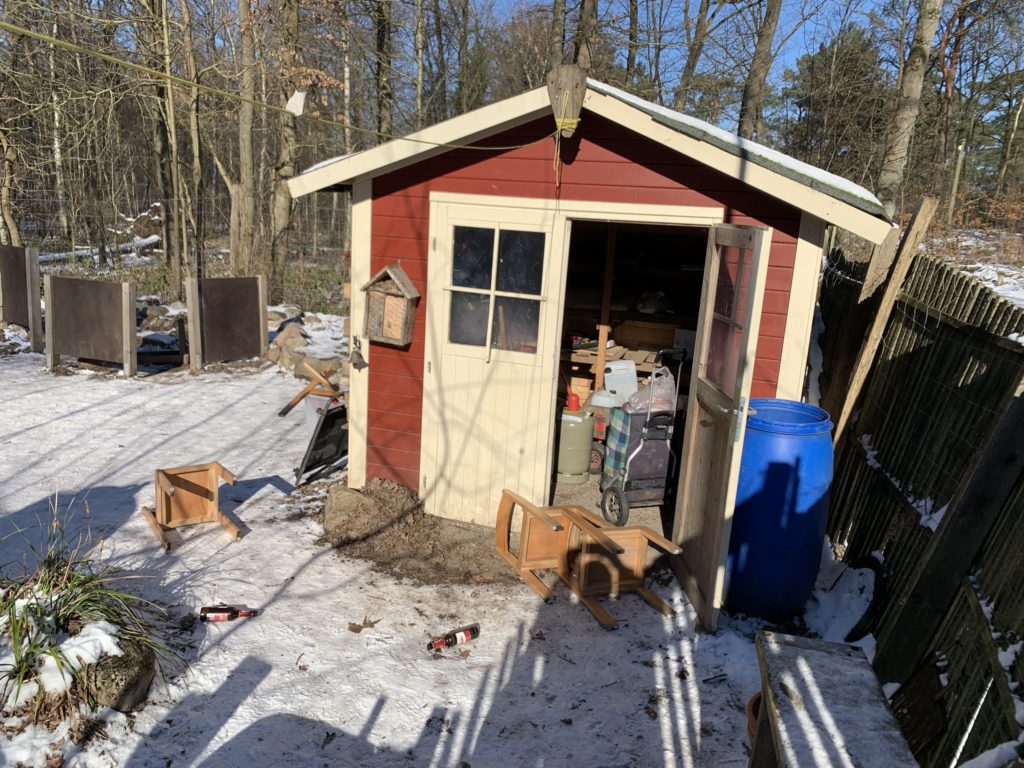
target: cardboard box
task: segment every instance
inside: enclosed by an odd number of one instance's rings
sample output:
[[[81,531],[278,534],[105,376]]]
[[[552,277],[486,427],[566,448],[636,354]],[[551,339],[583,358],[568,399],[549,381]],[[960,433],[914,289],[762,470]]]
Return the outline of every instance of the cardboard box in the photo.
[[[626,320],[614,329],[612,335],[617,344],[633,349],[648,349],[653,350],[668,349],[673,347],[674,335],[677,328],[674,324],[643,321]]]

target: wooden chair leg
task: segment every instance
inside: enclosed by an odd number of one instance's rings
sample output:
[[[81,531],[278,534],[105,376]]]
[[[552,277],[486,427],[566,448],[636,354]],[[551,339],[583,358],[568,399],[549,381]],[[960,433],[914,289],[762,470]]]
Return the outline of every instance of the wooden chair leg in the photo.
[[[578,595],[580,601],[594,616],[603,627],[607,629],[613,629],[617,628],[617,621],[593,598],[583,597]]]
[[[647,602],[653,607],[661,612],[664,616],[670,616],[674,615],[674,610],[669,605],[656,595],[648,588],[643,586],[638,586],[635,591]]]
[[[542,599],[547,600],[551,597],[551,590],[532,572],[524,570],[519,573],[521,577]]]
[[[162,526],[158,522],[153,512],[149,507],[143,506],[140,511],[143,516],[149,524],[165,551],[170,551],[171,545]]]

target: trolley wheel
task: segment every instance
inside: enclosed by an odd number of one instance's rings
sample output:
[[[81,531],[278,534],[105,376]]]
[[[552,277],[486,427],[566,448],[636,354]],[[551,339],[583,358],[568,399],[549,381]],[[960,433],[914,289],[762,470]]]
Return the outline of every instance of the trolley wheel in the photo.
[[[602,472],[604,459],[606,451],[604,443],[594,441],[592,444],[589,473],[592,475],[600,475]]]
[[[624,526],[628,520],[629,510],[628,504],[621,486],[617,483],[608,487],[603,493],[601,501],[601,508],[604,518],[610,523],[617,526]]]

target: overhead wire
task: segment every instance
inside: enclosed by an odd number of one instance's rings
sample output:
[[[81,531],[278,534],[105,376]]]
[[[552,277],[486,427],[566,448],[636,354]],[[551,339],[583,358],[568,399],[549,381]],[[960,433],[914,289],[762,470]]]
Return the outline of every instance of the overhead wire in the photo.
[[[0,29],[16,35],[21,35],[40,42],[99,59],[115,65],[153,77],[190,90],[197,90],[241,103],[252,105],[272,112],[295,114],[286,108],[262,102],[210,85],[176,76],[106,53],[96,51],[75,43],[0,20]],[[523,148],[556,135],[558,131],[521,144],[505,146],[485,146],[432,141],[405,135],[392,134],[324,118],[302,115],[302,119],[336,128],[345,129],[387,140],[399,140],[441,148],[464,149],[483,151],[509,151]]]

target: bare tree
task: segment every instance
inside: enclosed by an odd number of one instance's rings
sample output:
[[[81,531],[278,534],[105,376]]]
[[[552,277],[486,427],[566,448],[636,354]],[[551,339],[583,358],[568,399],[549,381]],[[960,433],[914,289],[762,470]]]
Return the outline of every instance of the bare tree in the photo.
[[[758,29],[754,55],[751,61],[750,69],[744,86],[739,118],[739,135],[751,140],[757,134],[764,133],[759,128],[768,73],[772,62],[772,46],[781,10],[781,0],[766,0],[764,15]]]
[[[903,182],[910,144],[920,107],[921,94],[933,40],[942,8],[942,0],[921,0],[913,40],[904,65],[899,87],[899,96],[896,110],[887,133],[881,170],[877,184],[878,195],[888,215],[892,216],[895,211],[897,195]]]

